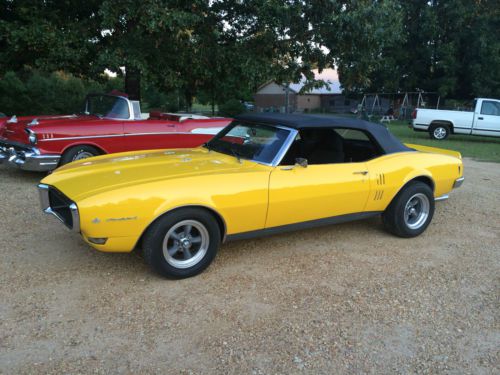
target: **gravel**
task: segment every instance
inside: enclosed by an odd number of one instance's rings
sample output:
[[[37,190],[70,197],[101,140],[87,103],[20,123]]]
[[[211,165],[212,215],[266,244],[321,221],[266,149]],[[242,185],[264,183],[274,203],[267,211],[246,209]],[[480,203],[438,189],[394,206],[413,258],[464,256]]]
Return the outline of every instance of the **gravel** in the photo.
[[[11,374],[112,374],[116,373],[169,374],[411,374],[491,374],[500,372],[499,278],[500,252],[500,165],[466,160],[466,183],[445,202],[438,203],[434,220],[426,232],[418,238],[407,240],[394,237],[383,231],[379,218],[224,245],[210,268],[198,277],[180,281],[165,280],[152,273],[137,254],[107,254],[94,251],[54,219],[44,216],[39,210],[36,184],[43,176],[0,167],[0,254],[0,373]]]

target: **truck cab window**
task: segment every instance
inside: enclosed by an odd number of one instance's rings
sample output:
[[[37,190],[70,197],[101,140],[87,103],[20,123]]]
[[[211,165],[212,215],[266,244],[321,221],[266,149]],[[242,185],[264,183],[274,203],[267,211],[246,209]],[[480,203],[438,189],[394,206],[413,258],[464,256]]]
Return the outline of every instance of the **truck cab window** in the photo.
[[[500,102],[488,101],[487,102],[486,100],[482,102],[481,110],[481,114],[483,115],[487,115],[500,116]]]

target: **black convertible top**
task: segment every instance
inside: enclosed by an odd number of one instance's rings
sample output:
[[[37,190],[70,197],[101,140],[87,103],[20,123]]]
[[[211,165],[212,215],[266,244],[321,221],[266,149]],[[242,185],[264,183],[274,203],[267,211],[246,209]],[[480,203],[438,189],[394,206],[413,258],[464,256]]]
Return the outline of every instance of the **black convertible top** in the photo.
[[[383,125],[353,118],[332,116],[328,115],[324,116],[306,115],[271,113],[250,113],[237,116],[234,118],[240,121],[249,122],[272,125],[279,125],[293,128],[298,130],[308,128],[347,128],[360,130],[369,133],[373,138],[383,149],[387,153],[391,153],[407,151],[415,151],[407,147],[391,134],[387,128]]]

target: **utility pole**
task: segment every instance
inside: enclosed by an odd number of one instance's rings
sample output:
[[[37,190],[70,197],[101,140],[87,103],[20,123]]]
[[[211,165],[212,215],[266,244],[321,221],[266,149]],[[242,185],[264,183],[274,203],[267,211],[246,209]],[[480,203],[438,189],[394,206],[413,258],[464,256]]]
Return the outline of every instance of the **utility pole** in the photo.
[[[285,87],[285,113],[289,113],[289,83],[287,83]]]

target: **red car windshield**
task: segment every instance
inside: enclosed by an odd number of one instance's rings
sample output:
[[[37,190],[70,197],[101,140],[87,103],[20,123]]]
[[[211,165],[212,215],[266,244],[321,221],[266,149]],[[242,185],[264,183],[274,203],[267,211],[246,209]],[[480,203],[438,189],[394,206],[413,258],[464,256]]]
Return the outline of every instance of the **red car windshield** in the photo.
[[[94,115],[102,118],[125,119],[129,119],[130,115],[128,101],[124,98],[115,96],[107,95],[88,95],[85,102],[85,108],[84,113],[88,115]]]

